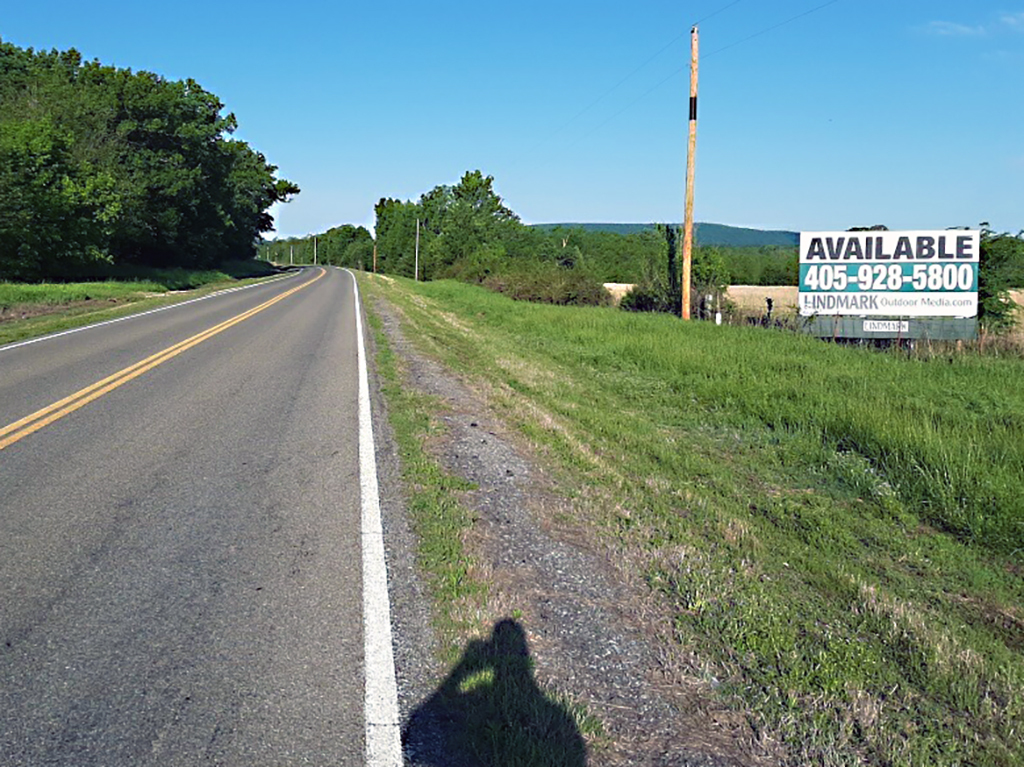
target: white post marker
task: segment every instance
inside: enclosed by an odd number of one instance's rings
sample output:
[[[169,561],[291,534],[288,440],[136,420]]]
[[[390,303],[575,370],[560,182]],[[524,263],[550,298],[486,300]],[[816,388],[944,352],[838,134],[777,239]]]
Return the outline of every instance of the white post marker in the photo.
[[[358,402],[362,548],[363,562],[363,602],[365,693],[364,716],[365,717],[366,767],[399,767],[403,764],[392,640],[387,576],[371,415],[365,345],[360,309],[360,298],[355,275],[346,269],[353,281],[357,335],[357,348],[359,385]]]

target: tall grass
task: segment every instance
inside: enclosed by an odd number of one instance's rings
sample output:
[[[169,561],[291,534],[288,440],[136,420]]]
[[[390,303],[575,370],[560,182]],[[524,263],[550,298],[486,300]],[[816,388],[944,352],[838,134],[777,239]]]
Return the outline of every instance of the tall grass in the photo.
[[[609,310],[518,304],[477,289],[446,282],[414,286],[399,279],[383,288],[434,353],[489,389],[491,400],[550,459],[576,503],[579,522],[614,547],[675,615],[669,635],[697,659],[693,668],[714,677],[720,694],[744,709],[756,734],[789,764],[1012,765],[1024,762],[1024,503],[1024,361],[962,354],[923,359],[826,344],[806,337],[759,328],[723,327]]]
[[[229,263],[216,270],[161,269],[136,267],[132,269],[109,267],[109,274],[100,279],[76,282],[52,283],[0,283],[0,308],[28,305],[46,305],[53,306],[91,300],[122,299],[140,294],[192,289],[211,284],[245,278],[267,276],[274,273],[275,269],[261,261]]]
[[[0,345],[121,316],[181,299],[170,293],[189,290],[211,291],[228,285],[275,274],[278,269],[264,262],[252,260],[227,263],[216,270],[165,269],[105,266],[105,279],[77,282],[47,283],[0,283]]]
[[[36,305],[53,306],[91,300],[119,299],[145,292],[164,292],[169,289],[161,283],[145,281],[141,282],[114,282],[46,284],[0,283],[0,309],[26,305]]]
[[[1024,363],[972,355],[925,361],[860,349],[841,348],[804,337],[758,329],[719,328],[703,322],[684,326],[670,317],[639,317],[596,310],[564,312],[532,307],[520,313],[489,305],[484,320],[491,327],[502,327],[543,348],[554,361],[583,368],[615,393],[627,398],[642,393],[642,405],[677,421],[673,408],[688,407],[715,414],[717,423],[738,426],[753,423],[765,429],[799,438],[827,452],[854,453],[864,458],[923,519],[959,537],[1005,553],[1024,549],[1024,387],[1020,386]],[[445,295],[445,303],[469,300],[458,308],[481,313],[480,295],[464,296],[455,291]]]

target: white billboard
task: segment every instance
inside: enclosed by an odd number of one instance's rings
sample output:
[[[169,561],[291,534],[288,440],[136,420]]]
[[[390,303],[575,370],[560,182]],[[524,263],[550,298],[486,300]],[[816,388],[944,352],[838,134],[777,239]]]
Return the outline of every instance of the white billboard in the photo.
[[[837,315],[901,317],[973,317],[977,316],[980,232],[975,230],[927,231],[802,232],[800,236],[799,271],[799,311],[801,316]]]

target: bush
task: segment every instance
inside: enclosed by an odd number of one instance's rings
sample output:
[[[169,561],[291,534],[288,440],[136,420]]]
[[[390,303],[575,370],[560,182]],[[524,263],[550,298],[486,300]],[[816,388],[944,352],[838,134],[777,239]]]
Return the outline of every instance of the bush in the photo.
[[[728,282],[733,285],[796,285],[798,281],[798,249],[794,247],[764,246],[760,247],[719,247],[710,249],[716,250],[724,261],[728,276]],[[701,251],[703,247],[695,250]]]
[[[505,268],[506,256],[504,247],[500,245],[486,245],[477,248],[471,255],[458,259],[445,271],[444,276],[463,282],[474,284],[482,284],[492,275],[499,273]]]
[[[483,286],[517,300],[521,300],[560,305],[610,305],[611,296],[600,281],[580,269],[565,269],[554,264],[535,262],[513,264],[502,272],[489,274],[481,280]]]
[[[699,248],[693,250],[691,268],[690,315],[693,319],[707,316],[709,309],[705,302],[706,296],[712,296],[712,302],[721,305],[723,301],[729,274],[721,252],[716,248]],[[636,312],[662,312],[681,316],[682,292],[676,280],[663,281],[656,278],[637,286],[621,300],[620,309]],[[670,262],[670,270],[676,268]],[[675,272],[669,271],[670,278]]]
[[[666,286],[659,284],[651,284],[649,285],[638,285],[623,297],[620,303],[620,308],[626,311],[639,312],[656,312],[671,313],[680,316],[681,296],[679,292],[672,293]]]
[[[1007,234],[996,234],[988,230],[982,230],[978,293],[979,305],[979,320],[987,330],[999,332],[1007,330],[1014,326],[1017,306],[1009,297],[1009,290],[1020,285],[1024,278],[1024,238]]]
[[[799,271],[798,254],[794,253],[782,259],[772,259],[765,264],[759,280],[757,284],[768,286],[799,285]]]

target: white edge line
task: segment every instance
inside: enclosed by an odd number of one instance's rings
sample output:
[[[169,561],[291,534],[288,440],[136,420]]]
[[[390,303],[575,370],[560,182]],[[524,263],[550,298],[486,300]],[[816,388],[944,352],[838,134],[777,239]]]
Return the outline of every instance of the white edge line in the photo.
[[[13,343],[6,345],[0,346],[0,353],[21,347],[120,322],[134,319],[184,306],[230,293],[269,284],[295,275],[295,273],[278,276],[268,280],[248,285],[224,289],[207,295],[173,304],[96,323],[82,326]]]
[[[353,282],[355,302],[359,388],[358,396],[361,505],[361,531],[363,562],[363,612],[365,680],[365,739],[367,767],[399,767],[403,763],[390,616],[387,575],[371,414],[367,365],[358,286],[354,274],[346,269]]]

